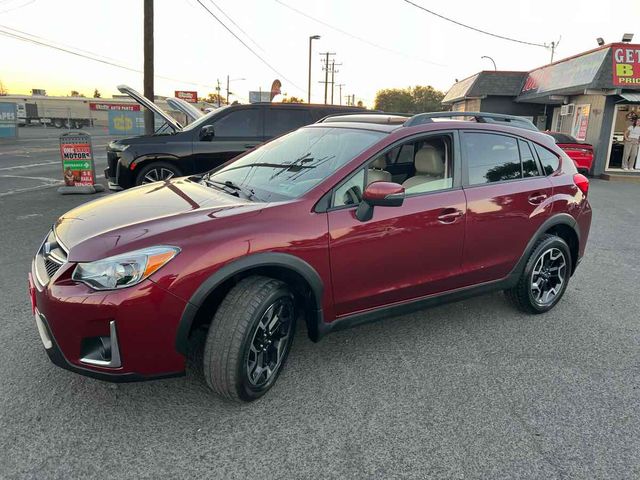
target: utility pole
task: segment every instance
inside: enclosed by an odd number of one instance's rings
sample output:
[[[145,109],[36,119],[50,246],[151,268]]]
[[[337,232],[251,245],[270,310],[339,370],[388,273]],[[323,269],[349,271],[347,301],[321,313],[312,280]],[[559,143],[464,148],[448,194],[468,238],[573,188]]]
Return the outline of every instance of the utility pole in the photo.
[[[551,49],[551,56],[550,63],[553,63],[555,52],[555,51],[559,44],[561,39],[561,37],[558,38],[560,39],[556,42],[557,41],[552,41],[549,48]]]
[[[153,103],[155,98],[154,89],[154,5],[153,0],[144,0],[143,39],[144,58],[143,71],[143,80],[144,96]],[[146,109],[144,114],[145,134],[153,134],[155,130],[154,114],[152,110]]]
[[[218,107],[222,106],[221,105],[221,97],[220,93],[221,89],[220,85],[220,81],[221,80],[217,79],[217,87],[216,85],[217,99]]]
[[[226,90],[226,103],[228,106],[229,102],[229,89],[230,79],[229,75],[227,75]]]
[[[323,69],[325,70],[325,78],[324,82],[318,82],[320,83],[324,83],[325,88],[324,93],[324,104],[327,104],[328,94],[328,86],[329,82],[328,78],[330,65],[329,64],[329,56],[331,55],[335,55],[335,53],[327,52],[326,52],[319,54],[325,56]]]
[[[332,59],[331,70],[331,103],[333,106],[334,102],[334,93],[335,75],[336,71],[335,67],[343,64],[336,64],[334,59],[333,61]]]
[[[341,83],[336,85],[339,89],[339,105],[342,105],[342,98],[343,100],[342,93],[342,87],[346,85],[346,84]]]

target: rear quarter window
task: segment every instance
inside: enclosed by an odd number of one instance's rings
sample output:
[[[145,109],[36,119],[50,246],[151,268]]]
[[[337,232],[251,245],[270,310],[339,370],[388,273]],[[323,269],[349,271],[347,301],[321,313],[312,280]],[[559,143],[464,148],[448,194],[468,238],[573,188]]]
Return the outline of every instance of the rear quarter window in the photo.
[[[560,160],[558,156],[554,153],[547,149],[537,144],[533,144],[543,169],[545,175],[549,175],[554,172],[559,168]]]

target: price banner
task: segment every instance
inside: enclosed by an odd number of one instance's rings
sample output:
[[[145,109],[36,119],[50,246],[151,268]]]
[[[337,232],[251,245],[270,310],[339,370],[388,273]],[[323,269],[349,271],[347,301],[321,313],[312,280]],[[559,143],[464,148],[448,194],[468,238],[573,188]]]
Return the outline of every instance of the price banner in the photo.
[[[71,132],[60,135],[60,149],[63,173],[63,178],[66,186],[72,187],[77,186],[93,186],[95,182],[95,169],[90,136],[86,134],[77,132]]]

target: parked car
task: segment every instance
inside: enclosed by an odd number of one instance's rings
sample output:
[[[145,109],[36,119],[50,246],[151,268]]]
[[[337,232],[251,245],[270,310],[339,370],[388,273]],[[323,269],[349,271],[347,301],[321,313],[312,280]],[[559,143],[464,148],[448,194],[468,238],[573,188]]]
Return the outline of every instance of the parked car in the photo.
[[[189,344],[201,332],[206,335],[203,364],[206,382],[217,393],[231,400],[252,401],[271,389],[289,354],[298,320],[305,323],[310,339],[316,342],[329,333],[385,317],[494,290],[504,290],[511,301],[525,313],[546,313],[559,302],[586,249],[592,213],[587,197],[589,182],[548,135],[495,122],[434,121],[431,115],[421,113],[399,124],[378,114],[356,122],[332,119],[304,127],[271,141],[203,175],[170,179],[98,199],[76,208],[60,217],[46,236],[33,261],[28,284],[36,323],[48,356],[58,366],[85,375],[116,382],[183,375]]]
[[[114,140],[107,147],[108,168],[104,171],[110,189],[119,190],[159,180],[205,172],[250,149],[269,139],[314,122],[330,114],[352,112],[363,112],[363,108],[330,105],[289,104],[275,103],[236,104],[223,107],[194,120],[186,126],[182,126],[172,117],[142,95],[126,85],[122,85],[117,88],[132,97],[143,106],[153,111],[165,124],[155,135]],[[186,116],[191,112],[180,109]]]
[[[556,143],[574,162],[579,172],[586,174],[590,173],[593,163],[594,153],[593,146],[588,143],[579,141],[570,135],[558,132],[545,132],[553,137]]]

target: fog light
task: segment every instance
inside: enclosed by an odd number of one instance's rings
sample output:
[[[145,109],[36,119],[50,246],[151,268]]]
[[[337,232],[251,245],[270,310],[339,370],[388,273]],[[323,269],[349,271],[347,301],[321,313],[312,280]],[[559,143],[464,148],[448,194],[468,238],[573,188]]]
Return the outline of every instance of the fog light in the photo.
[[[92,337],[83,339],[81,347],[81,355],[80,362],[85,364],[109,368],[117,368],[121,366],[121,362],[117,336],[115,321],[110,321],[109,325],[110,329],[110,336],[106,336]]]

